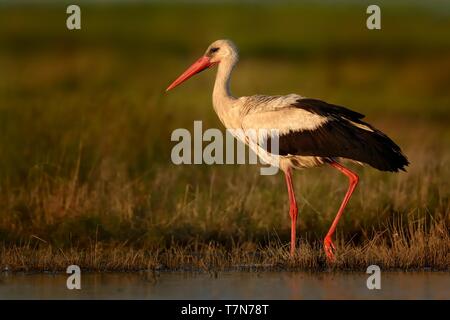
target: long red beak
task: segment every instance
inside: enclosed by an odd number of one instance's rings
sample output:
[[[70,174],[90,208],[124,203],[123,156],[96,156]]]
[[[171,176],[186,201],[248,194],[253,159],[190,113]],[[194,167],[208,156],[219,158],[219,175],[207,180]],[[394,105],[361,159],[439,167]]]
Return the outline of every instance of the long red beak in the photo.
[[[174,88],[190,78],[194,75],[208,68],[214,64],[210,62],[210,58],[206,56],[203,56],[200,58],[193,64],[169,86],[166,90],[166,92]]]

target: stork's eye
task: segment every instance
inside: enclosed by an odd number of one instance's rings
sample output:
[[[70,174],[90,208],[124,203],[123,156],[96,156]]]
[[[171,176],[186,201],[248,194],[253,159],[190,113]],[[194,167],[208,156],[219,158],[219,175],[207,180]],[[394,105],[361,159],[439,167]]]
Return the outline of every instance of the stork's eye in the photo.
[[[209,50],[210,53],[214,53],[218,51],[219,51],[220,48],[214,47]]]

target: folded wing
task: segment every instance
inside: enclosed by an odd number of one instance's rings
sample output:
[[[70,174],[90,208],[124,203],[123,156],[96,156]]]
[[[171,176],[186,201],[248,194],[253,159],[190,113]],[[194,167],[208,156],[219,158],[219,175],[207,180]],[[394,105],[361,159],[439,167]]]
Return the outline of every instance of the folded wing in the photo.
[[[267,108],[258,103],[255,108],[249,108],[242,120],[242,126],[244,130],[276,129],[278,133],[279,145],[279,150],[271,150],[270,136],[262,143],[267,150],[273,154],[284,156],[313,156],[329,158],[344,158],[366,163],[380,170],[387,171],[395,171],[402,170],[408,165],[408,161],[399,148],[392,140],[383,133],[361,120],[365,116],[342,106],[332,105],[320,100],[304,98],[299,97],[292,101],[292,96],[287,96],[285,105],[279,100],[283,97],[278,97],[267,104]]]

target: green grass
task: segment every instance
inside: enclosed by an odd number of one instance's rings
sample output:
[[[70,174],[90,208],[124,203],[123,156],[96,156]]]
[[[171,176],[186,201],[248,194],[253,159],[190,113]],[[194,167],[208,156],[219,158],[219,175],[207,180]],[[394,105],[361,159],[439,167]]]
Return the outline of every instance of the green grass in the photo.
[[[58,254],[70,250],[72,257],[89,253],[93,243],[109,248],[124,247],[121,257],[127,256],[127,250],[137,250],[140,257],[154,256],[153,260],[176,269],[178,256],[172,253],[161,258],[160,252],[200,252],[202,257],[209,245],[234,257],[216,264],[231,266],[244,262],[293,265],[284,257],[289,236],[288,203],[282,176],[264,177],[255,166],[176,166],[170,163],[170,133],[180,126],[192,130],[194,120],[203,120],[204,127],[222,127],[211,107],[211,94],[214,72],[203,73],[167,95],[163,93],[168,84],[207,48],[208,43],[219,38],[232,38],[240,48],[241,60],[233,77],[232,88],[236,95],[297,93],[347,106],[367,115],[367,120],[384,131],[401,145],[411,162],[408,173],[390,174],[353,166],[361,175],[361,182],[338,228],[338,242],[344,248],[341,267],[360,267],[369,261],[380,261],[390,267],[418,267],[449,268],[450,178],[449,166],[450,152],[450,18],[441,11],[387,5],[383,10],[382,31],[368,31],[365,27],[365,5],[332,6],[311,5],[120,5],[82,5],[82,30],[69,32],[65,27],[65,8],[61,6],[0,6],[0,221],[0,264],[40,270],[60,266]],[[296,267],[316,267],[323,257],[319,245],[337,210],[346,188],[346,179],[327,167],[294,173],[299,207],[299,236],[308,255]],[[254,249],[262,250],[263,260],[243,258]],[[383,254],[378,257],[370,253],[374,245]],[[33,254],[40,254],[46,262],[41,264]],[[145,267],[148,261],[143,258],[136,268]],[[433,242],[432,250],[418,243]],[[396,261],[386,262],[389,256],[399,257]],[[81,259],[80,264],[96,266]]]

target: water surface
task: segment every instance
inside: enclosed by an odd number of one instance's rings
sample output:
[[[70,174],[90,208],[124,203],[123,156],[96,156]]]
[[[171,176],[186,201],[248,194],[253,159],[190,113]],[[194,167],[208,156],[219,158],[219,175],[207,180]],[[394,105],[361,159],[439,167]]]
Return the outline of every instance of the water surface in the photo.
[[[0,274],[0,299],[450,299],[450,274],[441,272],[413,272],[409,273],[395,272],[381,273],[381,290],[369,290],[366,285],[368,275],[364,273],[336,273],[270,272],[257,273],[241,272],[228,272],[215,274],[167,273],[140,272],[142,273],[81,273],[81,290],[68,290],[66,286],[67,274],[16,274],[4,273]]]

